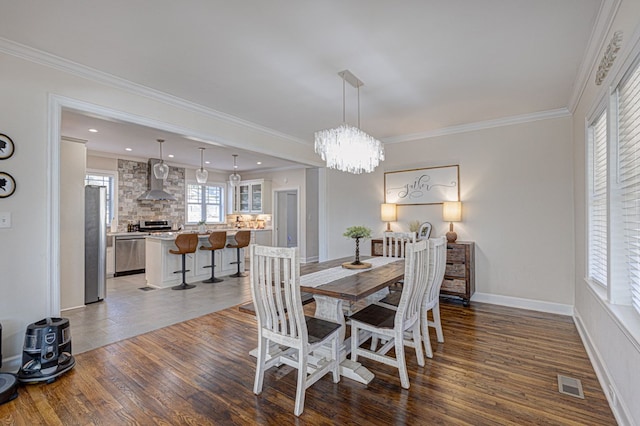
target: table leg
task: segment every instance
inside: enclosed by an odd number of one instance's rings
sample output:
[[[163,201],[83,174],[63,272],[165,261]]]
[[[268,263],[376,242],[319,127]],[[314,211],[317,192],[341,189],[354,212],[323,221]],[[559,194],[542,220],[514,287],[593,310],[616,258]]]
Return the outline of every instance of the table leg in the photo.
[[[343,300],[326,296],[316,295],[314,297],[316,305],[315,317],[335,322],[341,324],[340,334],[340,338],[343,342],[340,351],[340,374],[345,377],[355,380],[361,383],[368,384],[373,380],[374,374],[359,363],[351,361],[348,357],[351,351],[351,344],[350,339],[345,339],[346,325],[343,309]],[[326,358],[331,355],[323,347],[318,355],[319,358]]]

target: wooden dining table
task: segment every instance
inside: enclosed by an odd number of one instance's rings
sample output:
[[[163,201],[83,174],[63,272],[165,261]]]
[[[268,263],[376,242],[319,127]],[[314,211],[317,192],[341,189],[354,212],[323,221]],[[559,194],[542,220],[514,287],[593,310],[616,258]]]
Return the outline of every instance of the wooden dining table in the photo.
[[[359,363],[351,361],[348,357],[350,353],[350,339],[345,339],[346,322],[345,315],[353,312],[359,305],[363,307],[384,296],[384,289],[404,278],[404,259],[392,260],[388,258],[389,263],[369,269],[362,269],[351,275],[335,279],[327,278],[335,274],[344,262],[353,260],[349,258],[317,263],[301,265],[301,291],[313,294],[316,305],[315,316],[324,319],[341,324],[340,335],[342,342],[340,372],[342,376],[367,384],[374,378],[374,374]]]

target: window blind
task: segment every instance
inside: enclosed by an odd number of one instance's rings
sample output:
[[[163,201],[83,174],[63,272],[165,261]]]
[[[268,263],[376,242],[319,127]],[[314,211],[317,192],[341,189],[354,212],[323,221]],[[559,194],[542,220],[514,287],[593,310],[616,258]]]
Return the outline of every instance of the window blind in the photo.
[[[588,164],[589,180],[588,191],[589,195],[588,206],[588,278],[604,286],[607,285],[607,169],[607,115],[605,110],[589,127],[589,152]]]
[[[640,67],[636,66],[632,74],[618,87],[618,161],[619,179],[622,201],[622,209],[624,228],[624,243],[626,272],[630,286],[632,303],[636,311],[640,314]]]

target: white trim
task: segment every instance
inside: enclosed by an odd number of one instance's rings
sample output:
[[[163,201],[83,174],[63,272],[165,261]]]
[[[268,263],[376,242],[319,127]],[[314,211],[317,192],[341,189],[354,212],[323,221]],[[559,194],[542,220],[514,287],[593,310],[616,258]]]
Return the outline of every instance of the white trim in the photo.
[[[100,83],[159,101],[169,105],[217,119],[232,124],[308,146],[309,142],[245,120],[180,98],[124,79],[56,56],[40,50],[0,37],[0,51],[8,54]],[[206,136],[190,134],[191,136],[201,138],[206,141],[210,140]]]
[[[572,115],[566,107],[557,109],[533,113],[507,117],[473,123],[469,123],[445,128],[412,134],[392,137],[381,139],[386,144],[398,143],[449,135],[461,133],[477,131],[492,128],[506,126],[556,118],[570,117]]]
[[[597,69],[597,63],[600,59],[600,54],[608,40],[607,35],[611,28],[622,0],[604,0],[598,13],[588,45],[573,86],[573,90],[568,103],[568,110],[573,114],[589,82],[589,78],[592,70]]]
[[[620,395],[613,383],[613,380],[601,358],[600,354],[590,336],[578,311],[574,312],[574,322],[597,377],[600,385],[618,424],[623,425],[629,425],[633,424],[627,407],[624,401],[620,398],[612,399],[611,389],[615,395]]]
[[[476,293],[472,296],[471,301],[512,307],[550,313],[570,316],[573,315],[574,311],[573,305],[562,304],[558,303],[529,299],[485,293]]]
[[[50,232],[46,233],[47,245],[48,249],[45,254],[46,263],[48,267],[45,280],[49,291],[45,292],[47,312],[46,316],[51,317],[59,316],[60,308],[60,279],[61,275],[60,262],[60,168],[61,114],[63,102],[59,97],[49,94],[48,105],[48,137],[46,174],[49,185],[46,209],[46,215]]]

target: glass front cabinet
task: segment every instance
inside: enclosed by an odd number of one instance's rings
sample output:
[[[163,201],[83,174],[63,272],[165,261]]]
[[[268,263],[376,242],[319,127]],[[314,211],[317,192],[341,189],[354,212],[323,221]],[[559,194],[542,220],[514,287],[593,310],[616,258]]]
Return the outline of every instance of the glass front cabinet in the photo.
[[[232,213],[259,214],[271,213],[270,204],[270,182],[260,179],[258,180],[242,181],[234,188],[229,192],[233,195],[232,206]]]

